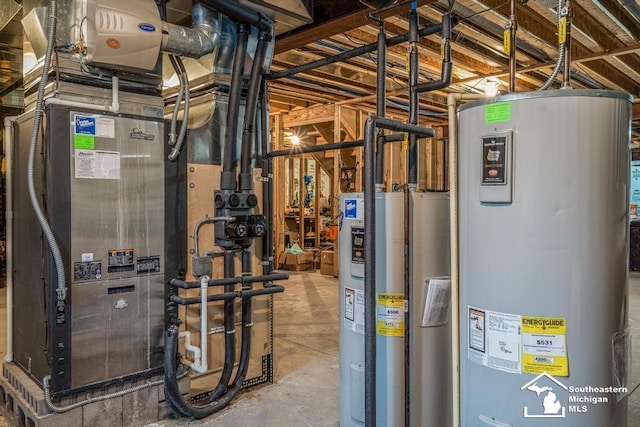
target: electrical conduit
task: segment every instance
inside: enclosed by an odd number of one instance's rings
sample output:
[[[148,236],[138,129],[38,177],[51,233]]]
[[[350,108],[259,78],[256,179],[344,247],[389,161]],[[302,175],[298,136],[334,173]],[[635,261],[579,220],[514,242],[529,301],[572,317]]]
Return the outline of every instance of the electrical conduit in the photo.
[[[28,190],[31,203],[48,245],[53,259],[57,275],[57,283],[56,292],[58,301],[65,301],[67,292],[63,260],[57,242],[46,217],[40,205],[34,182],[36,149],[37,145],[39,132],[43,114],[43,102],[45,89],[47,84],[49,68],[54,45],[55,33],[57,22],[57,4],[56,0],[51,0],[49,6],[49,19],[48,23],[49,27],[47,38],[47,47],[44,61],[42,74],[39,82],[35,108],[34,122],[31,137],[28,162]]]

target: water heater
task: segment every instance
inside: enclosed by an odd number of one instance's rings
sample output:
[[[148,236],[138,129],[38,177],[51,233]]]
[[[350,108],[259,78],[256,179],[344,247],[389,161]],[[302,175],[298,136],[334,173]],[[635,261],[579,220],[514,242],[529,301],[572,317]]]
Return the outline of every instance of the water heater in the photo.
[[[631,97],[612,91],[562,90],[508,95],[464,105],[459,110],[460,387],[462,426],[574,426],[626,426],[626,384],[630,351],[627,324],[628,313],[627,288],[629,141]]]
[[[448,193],[411,193],[410,198],[411,220],[410,225],[412,254],[409,267],[412,272],[412,298],[410,356],[411,364],[410,403],[411,425],[444,426],[450,424],[451,405],[450,396],[450,346],[451,332],[447,317],[449,306],[445,304],[438,307],[442,314],[440,320],[427,327],[422,325],[430,287],[433,296],[437,286],[431,279],[441,278],[449,274],[449,251],[448,222],[449,202]],[[376,193],[376,328],[377,424],[387,426],[404,426],[405,408],[404,297],[404,236],[403,193]],[[343,193],[340,204],[343,215],[339,237],[340,259],[340,427],[364,426],[365,417],[364,396],[364,222],[364,199],[362,193]]]

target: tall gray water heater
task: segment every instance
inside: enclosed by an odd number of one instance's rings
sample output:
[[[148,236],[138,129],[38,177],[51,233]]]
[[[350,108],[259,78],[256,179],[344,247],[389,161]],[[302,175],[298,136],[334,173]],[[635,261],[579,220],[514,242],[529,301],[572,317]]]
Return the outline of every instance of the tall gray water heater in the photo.
[[[447,280],[432,280],[449,274],[449,193],[417,193],[410,194],[411,223],[411,245],[412,297],[410,356],[411,364],[410,402],[411,426],[450,426],[451,404],[450,377],[451,363],[451,328],[447,318],[449,307],[439,286]],[[376,318],[377,426],[404,426],[405,404],[404,374],[405,370],[404,333],[404,239],[403,192],[376,193]],[[341,208],[343,215],[340,233],[340,427],[364,427],[365,414],[364,399],[364,225],[364,199],[362,193],[341,194]],[[442,318],[429,327],[421,327],[429,288],[432,294],[441,297],[437,309],[426,310],[433,316],[438,310]]]
[[[460,388],[462,425],[488,427],[573,426],[590,427],[627,426],[626,390],[630,354],[627,295],[629,144],[631,97],[613,91],[561,90],[508,95],[461,106],[459,114]]]

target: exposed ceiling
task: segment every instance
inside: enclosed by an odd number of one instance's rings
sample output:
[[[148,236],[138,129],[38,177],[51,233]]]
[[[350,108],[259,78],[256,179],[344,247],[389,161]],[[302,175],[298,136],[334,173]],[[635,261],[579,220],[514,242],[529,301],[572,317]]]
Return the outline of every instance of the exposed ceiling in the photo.
[[[634,0],[573,0],[572,86],[576,88],[605,88],[621,90],[638,97],[640,88],[640,8]],[[509,20],[509,2],[501,0],[421,0],[418,9],[421,28],[441,22],[444,11],[450,10],[461,22],[453,29],[453,82],[449,90],[421,96],[424,104],[435,111],[444,111],[445,91],[483,93],[488,85],[497,85],[502,92],[508,90],[508,57],[503,51],[503,31]],[[272,82],[272,104],[285,108],[303,106],[320,101],[337,102],[356,99],[359,104],[371,108],[374,100],[376,52],[365,56]],[[375,42],[379,25],[365,18],[367,11],[359,11],[278,39],[272,70],[277,71]],[[540,87],[551,73],[557,57],[556,2],[533,0],[524,2],[517,0],[518,29],[516,91],[532,91]],[[404,106],[408,93],[405,67],[407,44],[389,48],[387,55],[388,67],[388,87],[393,100]],[[421,39],[420,46],[421,81],[438,79],[440,71],[440,34]],[[384,14],[386,31],[389,37],[404,33],[408,30],[408,4],[401,5]]]
[[[576,88],[606,88],[624,91],[638,97],[640,93],[640,7],[635,0],[573,0],[572,85]],[[422,111],[437,116],[444,111],[445,97],[448,91],[483,93],[487,86],[496,86],[504,92],[508,88],[508,58],[503,51],[502,33],[509,19],[509,0],[418,0],[419,27],[429,26],[440,22],[445,11],[449,10],[461,20],[453,31],[453,81],[450,89],[421,95]],[[277,36],[272,68],[274,72],[326,57],[376,41],[379,24],[367,18],[369,10],[355,0],[314,0],[314,23]],[[374,110],[376,52],[270,82],[270,100],[273,108],[286,110],[320,103],[347,102]],[[540,87],[551,72],[557,57],[556,2],[547,0],[517,0],[517,91],[532,91]],[[22,56],[21,6],[14,0],[0,0],[0,103],[7,106],[10,96],[21,84]],[[389,108],[402,112],[407,106],[407,75],[405,68],[407,43],[388,48],[388,72]],[[420,82],[440,78],[440,35],[436,34],[420,40]],[[379,14],[385,21],[388,38],[408,31],[409,2],[400,0],[396,6]],[[167,16],[170,22],[189,25],[191,0],[166,0]],[[640,139],[640,107],[635,107],[634,139]],[[267,0],[271,2],[286,4],[286,0]]]

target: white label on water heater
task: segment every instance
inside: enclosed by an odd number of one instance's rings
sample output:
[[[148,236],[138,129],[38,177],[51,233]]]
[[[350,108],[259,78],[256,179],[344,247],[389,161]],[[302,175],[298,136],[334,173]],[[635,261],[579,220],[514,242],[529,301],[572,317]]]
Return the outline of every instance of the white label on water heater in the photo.
[[[350,329],[354,332],[361,334],[364,334],[364,291],[345,287],[344,303],[345,305],[344,324],[346,328]]]
[[[468,359],[474,362],[490,368],[513,373],[521,373],[521,344],[522,340],[521,331],[522,319],[519,315],[490,311],[468,306]]]

